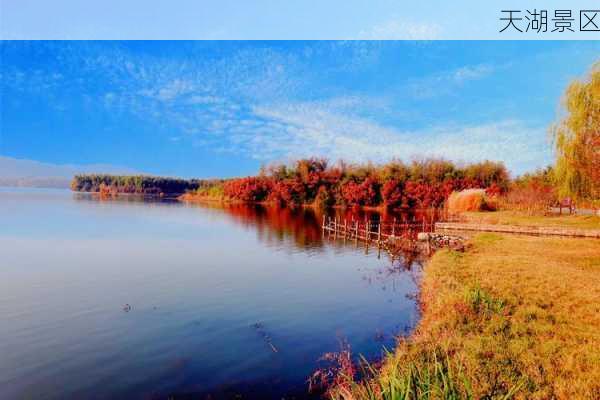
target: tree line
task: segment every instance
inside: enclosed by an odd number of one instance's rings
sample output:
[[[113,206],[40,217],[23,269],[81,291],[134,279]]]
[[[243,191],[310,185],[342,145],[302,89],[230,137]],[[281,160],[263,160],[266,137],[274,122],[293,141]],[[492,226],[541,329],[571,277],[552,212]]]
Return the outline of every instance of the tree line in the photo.
[[[299,160],[291,165],[280,164],[262,168],[259,175],[227,180],[223,184],[223,196],[228,199],[244,202],[267,202],[282,205],[296,206],[307,204],[324,207],[333,206],[363,207],[414,208],[440,207],[452,192],[469,188],[484,188],[491,194],[500,194],[507,190],[509,183],[509,175],[503,163],[487,161],[465,165],[460,167],[449,161],[437,159],[427,159],[413,162],[409,164],[396,160],[380,165],[370,163],[362,164],[348,164],[343,161],[331,166],[325,159],[312,158]]]
[[[216,185],[222,184],[223,180],[217,179],[211,180],[189,179],[189,180],[177,178],[147,176],[143,175],[126,176],[99,174],[84,174],[74,176],[70,186],[72,190],[83,192],[102,192],[106,190],[110,192],[151,195],[175,195],[197,190]]]

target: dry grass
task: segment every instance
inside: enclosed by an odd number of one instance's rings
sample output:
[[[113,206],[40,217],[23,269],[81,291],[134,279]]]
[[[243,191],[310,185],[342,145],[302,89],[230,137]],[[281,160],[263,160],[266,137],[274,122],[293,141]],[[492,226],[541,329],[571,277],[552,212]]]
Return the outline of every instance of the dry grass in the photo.
[[[483,233],[474,237],[472,246],[465,254],[444,250],[435,254],[426,267],[422,283],[423,316],[415,333],[409,340],[399,343],[397,349],[369,379],[358,383],[349,381],[332,392],[332,397],[341,399],[466,398],[571,399],[600,399],[600,241],[592,239],[571,239],[506,235]],[[436,352],[447,355],[447,364],[454,366],[455,391],[451,397],[436,389],[434,396],[398,396],[391,382],[404,381],[411,370],[427,369],[431,354]]]
[[[600,217],[591,215],[587,216],[583,215],[552,215],[548,216],[536,215],[530,215],[524,212],[512,211],[497,211],[495,212],[468,212],[462,213],[462,217],[469,222],[492,224],[527,226],[562,227],[569,228],[592,229],[600,229]]]
[[[458,192],[453,192],[449,197],[447,202],[448,212],[451,214],[455,214],[470,211],[478,211],[494,209],[493,204],[487,196],[484,189],[468,189]]]

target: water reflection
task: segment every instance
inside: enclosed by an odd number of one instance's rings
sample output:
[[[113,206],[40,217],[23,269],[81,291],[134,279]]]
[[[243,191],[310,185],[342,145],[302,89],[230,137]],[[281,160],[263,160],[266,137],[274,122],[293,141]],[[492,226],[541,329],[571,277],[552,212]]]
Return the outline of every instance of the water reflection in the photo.
[[[355,353],[371,358],[381,355],[382,347],[393,347],[395,335],[406,332],[418,320],[418,308],[414,300],[422,258],[415,254],[390,255],[364,249],[360,244],[324,236],[321,227],[323,214],[311,209],[280,209],[257,206],[229,205],[190,205],[168,200],[141,199],[125,196],[109,200],[66,192],[38,192],[0,191],[0,355],[0,398],[60,399],[65,398],[206,398],[230,398],[238,394],[258,399],[302,398],[306,393],[306,381],[323,353],[339,350],[340,337],[349,343]],[[378,221],[411,219],[415,216],[335,210],[327,214],[332,217]]]
[[[400,213],[391,211],[383,212],[372,210],[350,209],[337,209],[321,210],[313,208],[289,208],[272,206],[217,203],[206,203],[199,205],[187,205],[193,207],[208,208],[222,213],[233,220],[248,228],[258,230],[261,239],[267,242],[282,241],[288,238],[292,238],[295,245],[301,248],[316,248],[324,246],[325,238],[322,228],[324,218],[337,219],[341,222],[346,221],[349,225],[355,221],[368,221],[374,226],[380,225],[388,227],[395,225],[396,229],[395,234],[399,236],[409,233],[412,238],[420,229],[421,225],[428,227],[439,218],[438,210],[430,210]],[[402,227],[410,227],[410,232],[403,232]],[[338,245],[335,241],[329,241],[329,244]]]

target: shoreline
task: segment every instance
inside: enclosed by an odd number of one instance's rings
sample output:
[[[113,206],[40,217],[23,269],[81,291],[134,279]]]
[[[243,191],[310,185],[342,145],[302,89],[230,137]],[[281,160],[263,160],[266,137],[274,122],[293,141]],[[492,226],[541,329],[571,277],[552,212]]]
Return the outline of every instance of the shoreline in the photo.
[[[457,397],[506,396],[510,398],[593,398],[600,390],[600,339],[596,333],[600,328],[597,306],[600,302],[600,243],[597,239],[524,236],[496,233],[476,233],[464,253],[444,249],[435,253],[425,264],[419,294],[421,317],[414,331],[408,338],[400,340],[397,346],[365,380],[356,382],[341,375],[330,390],[333,399],[380,399],[368,393],[405,389],[402,383],[411,382],[409,390],[418,389],[422,383],[417,376],[434,375],[428,387],[442,390],[449,380]]]
[[[374,206],[353,206],[335,205],[324,207],[311,203],[306,203],[294,206],[286,205],[282,206],[278,206],[276,202],[270,201],[263,201],[249,202],[222,198],[206,197],[200,197],[196,195],[186,193],[177,197],[178,201],[190,203],[195,203],[199,204],[206,203],[212,204],[217,203],[225,204],[246,205],[276,206],[290,208],[299,208],[319,210],[325,210],[329,209],[336,210],[355,210],[377,212],[381,213],[390,212],[396,212],[400,213],[405,212],[412,212],[417,211],[430,210],[432,209],[402,208],[390,209],[384,205]],[[434,208],[435,210],[439,210],[441,208]]]

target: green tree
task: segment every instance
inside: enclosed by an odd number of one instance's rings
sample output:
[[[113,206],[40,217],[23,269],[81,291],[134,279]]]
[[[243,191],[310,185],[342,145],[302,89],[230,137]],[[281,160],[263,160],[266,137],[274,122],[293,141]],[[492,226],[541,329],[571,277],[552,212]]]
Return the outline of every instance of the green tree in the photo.
[[[588,77],[584,81],[577,80],[571,83],[565,92],[564,103],[566,111],[566,116],[552,127],[557,156],[555,170],[555,174],[560,196],[581,200],[587,200],[596,205],[600,204],[600,61],[593,65]]]

